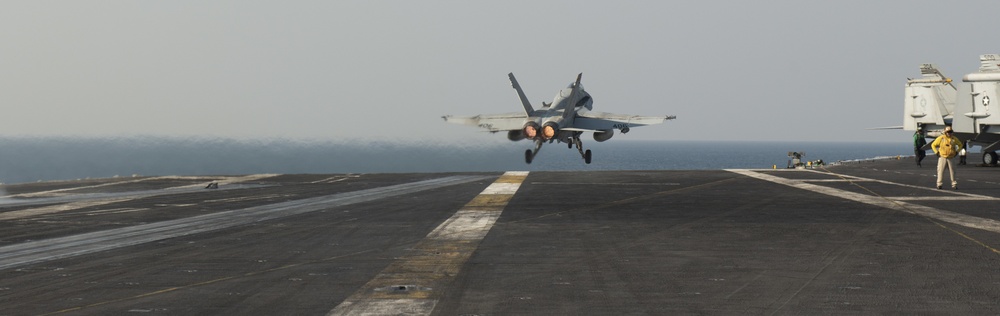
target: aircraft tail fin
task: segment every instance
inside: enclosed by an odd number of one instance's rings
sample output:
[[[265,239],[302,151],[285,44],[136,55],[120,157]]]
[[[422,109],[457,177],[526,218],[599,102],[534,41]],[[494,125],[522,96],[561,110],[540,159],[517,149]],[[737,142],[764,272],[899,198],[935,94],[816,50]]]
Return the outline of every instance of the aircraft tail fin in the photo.
[[[921,127],[934,125],[942,127],[951,121],[957,97],[957,91],[950,78],[945,77],[934,64],[922,64],[920,67],[922,78],[914,79],[908,79],[905,89],[904,112],[904,130],[914,131]]]
[[[572,87],[571,95],[575,96],[576,94],[580,93],[581,87],[582,72],[577,77],[575,82]],[[563,115],[564,118],[567,118],[575,114],[575,111],[571,110],[574,108],[572,105],[568,105],[566,109],[564,110]],[[572,100],[576,98],[571,97]]]
[[[1000,54],[985,54],[980,56],[981,65],[978,72],[966,74],[959,85],[959,89],[963,93],[959,93],[954,110],[953,128],[956,133],[967,133],[978,134],[977,139],[986,134],[999,134],[1000,122],[1000,116],[996,115],[997,111],[997,100],[1000,100],[1000,60]],[[982,139],[992,139],[997,136],[991,135]]]
[[[508,75],[511,82],[512,86],[516,91],[521,102],[524,108],[525,114],[530,117],[534,111],[534,110],[520,86],[514,76],[513,73],[509,73]]]

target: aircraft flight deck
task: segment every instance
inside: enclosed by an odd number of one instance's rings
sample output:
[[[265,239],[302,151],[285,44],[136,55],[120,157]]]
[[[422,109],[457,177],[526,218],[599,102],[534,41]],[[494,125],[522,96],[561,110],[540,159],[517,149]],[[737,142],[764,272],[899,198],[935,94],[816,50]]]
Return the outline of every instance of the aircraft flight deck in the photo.
[[[344,315],[391,314],[433,315],[674,314],[761,314],[896,313],[999,314],[1000,215],[994,209],[1000,194],[1000,168],[961,166],[958,171],[961,191],[933,189],[933,167],[918,168],[911,159],[877,161],[807,170],[525,172],[413,174],[266,175],[195,177],[140,177],[8,185],[0,214],[0,314],[63,315],[92,314],[249,314]]]

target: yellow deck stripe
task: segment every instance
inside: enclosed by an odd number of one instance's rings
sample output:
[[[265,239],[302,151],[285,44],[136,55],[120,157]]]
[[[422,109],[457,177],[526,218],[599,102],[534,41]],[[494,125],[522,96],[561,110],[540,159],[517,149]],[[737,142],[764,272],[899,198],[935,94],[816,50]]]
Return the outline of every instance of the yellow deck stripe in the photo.
[[[342,303],[330,311],[328,315],[430,315],[445,289],[454,279],[493,225],[528,174],[527,172],[507,172],[413,247],[413,253],[394,262]]]

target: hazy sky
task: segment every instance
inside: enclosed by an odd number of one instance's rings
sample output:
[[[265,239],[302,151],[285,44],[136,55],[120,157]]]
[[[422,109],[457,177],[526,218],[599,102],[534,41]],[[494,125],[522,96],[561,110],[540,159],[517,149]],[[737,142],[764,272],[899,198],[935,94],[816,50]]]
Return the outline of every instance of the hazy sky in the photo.
[[[597,111],[646,115],[677,115],[679,119],[614,137],[618,139],[695,140],[740,140],[907,141],[909,132],[864,130],[868,127],[902,125],[903,87],[907,77],[919,77],[918,64],[931,61],[956,80],[977,69],[979,54],[1000,52],[995,33],[1000,23],[988,10],[997,7],[990,1],[286,1],[4,1],[0,11],[0,136],[70,135],[101,136],[151,135],[338,140],[506,141],[504,135],[479,132],[476,128],[445,123],[439,116],[513,112],[521,108],[505,74],[514,72],[532,103],[547,102],[580,72]]]

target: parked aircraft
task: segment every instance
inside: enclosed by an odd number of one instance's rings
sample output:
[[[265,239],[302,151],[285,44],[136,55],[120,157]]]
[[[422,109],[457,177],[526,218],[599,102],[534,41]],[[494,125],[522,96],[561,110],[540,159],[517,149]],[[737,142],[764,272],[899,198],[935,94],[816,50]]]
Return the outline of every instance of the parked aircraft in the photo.
[[[996,165],[998,161],[997,150],[1000,150],[1000,114],[995,103],[1000,102],[1000,54],[986,54],[980,56],[981,65],[978,72],[965,75],[957,87],[932,64],[921,64],[922,78],[908,80],[905,90],[903,130],[923,130],[928,138],[938,137],[946,126],[952,126],[957,137],[974,145],[982,146],[983,164]]]
[[[631,128],[661,123],[666,120],[675,119],[675,116],[642,116],[591,111],[593,107],[593,98],[585,90],[581,83],[582,73],[567,87],[558,92],[551,103],[543,103],[537,110],[532,106],[512,73],[508,73],[509,78],[522,104],[524,112],[469,116],[442,116],[445,121],[453,123],[478,126],[494,133],[503,131],[507,132],[508,139],[515,141],[527,139],[534,141],[534,148],[525,151],[525,160],[529,165],[538,153],[544,143],[560,142],[567,143],[569,149],[575,145],[587,165],[592,161],[591,149],[584,150],[580,136],[585,132],[592,132],[594,140],[601,142],[608,140],[614,135],[614,129],[624,134],[629,132]]]

